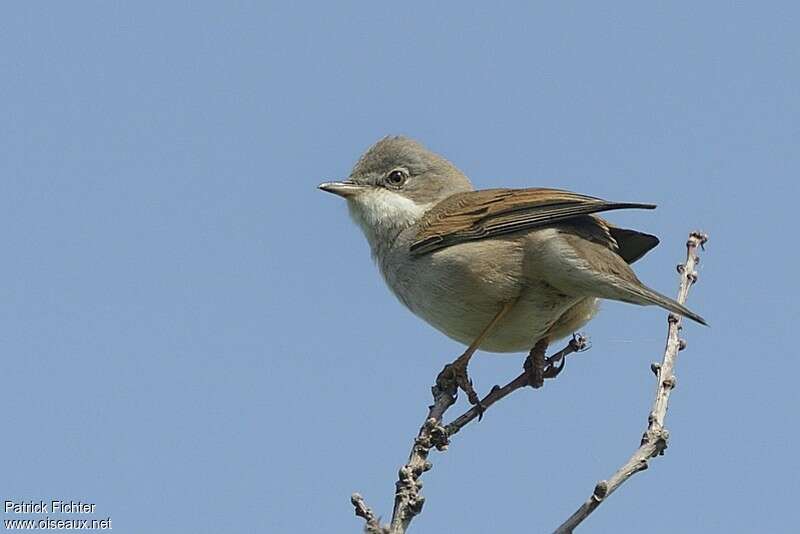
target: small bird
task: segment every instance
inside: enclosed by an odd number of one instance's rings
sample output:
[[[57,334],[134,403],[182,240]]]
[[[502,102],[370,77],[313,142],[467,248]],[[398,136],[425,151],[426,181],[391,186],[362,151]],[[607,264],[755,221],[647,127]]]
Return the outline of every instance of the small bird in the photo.
[[[473,404],[480,404],[467,373],[468,362],[477,349],[493,352],[530,352],[526,363],[532,387],[542,386],[545,370],[545,353],[549,344],[578,330],[595,315],[599,297],[642,305],[655,305],[703,324],[705,320],[679,303],[643,285],[629,266],[658,244],[656,236],[612,226],[595,213],[626,208],[653,209],[653,204],[608,201],[562,190],[543,188],[475,190],[467,177],[450,162],[411,139],[397,135],[382,138],[361,156],[347,180],[319,184],[319,189],[346,198],[350,213],[365,235],[382,276],[393,293],[412,312],[449,337],[468,346],[465,352],[439,374],[439,382],[449,377],[465,392]]]

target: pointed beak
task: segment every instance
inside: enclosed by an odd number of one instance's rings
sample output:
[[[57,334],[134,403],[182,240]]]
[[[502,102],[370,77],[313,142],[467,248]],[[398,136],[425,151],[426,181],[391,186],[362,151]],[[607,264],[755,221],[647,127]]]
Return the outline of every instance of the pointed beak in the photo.
[[[328,182],[320,184],[318,188],[324,191],[335,194],[344,198],[350,197],[364,190],[367,187],[348,180],[343,181],[335,182]]]

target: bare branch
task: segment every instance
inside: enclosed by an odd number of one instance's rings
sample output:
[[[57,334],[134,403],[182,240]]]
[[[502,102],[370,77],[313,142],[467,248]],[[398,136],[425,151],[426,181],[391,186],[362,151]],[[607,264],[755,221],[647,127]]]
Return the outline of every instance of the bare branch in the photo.
[[[480,418],[483,412],[495,403],[517,390],[528,385],[529,374],[524,372],[503,387],[494,386],[488,395],[480,401],[480,405],[473,407],[446,426],[448,436],[453,436],[467,424],[476,418]],[[564,349],[547,358],[545,372],[549,369],[557,369],[558,373],[563,367],[564,363],[559,367],[554,367],[556,363],[563,360],[570,354],[588,349],[587,338],[577,333]]]
[[[670,395],[676,384],[674,368],[678,352],[686,347],[685,341],[678,337],[681,327],[681,317],[671,313],[668,318],[668,334],[664,357],[660,364],[655,363],[650,367],[657,376],[657,384],[655,396],[648,419],[648,426],[642,438],[641,445],[624,465],[607,480],[599,481],[587,501],[561,525],[555,530],[553,534],[570,534],[582,522],[612,493],[623,483],[634,474],[647,468],[650,459],[663,454],[667,446],[669,434],[664,425]],[[696,266],[699,262],[697,247],[702,248],[708,239],[706,235],[699,232],[692,232],[687,243],[687,258],[684,264],[677,265],[680,276],[680,282],[677,300],[681,304],[685,303],[690,288],[697,279]]]
[[[365,521],[365,534],[387,534],[388,531],[381,526],[379,520],[366,503],[361,495],[355,492],[351,497],[351,502],[355,509],[355,515],[364,519]]]
[[[419,478],[422,473],[430,469],[431,465],[427,460],[431,448],[435,447],[439,450],[446,450],[448,443],[448,437],[441,421],[444,414],[456,401],[456,383],[446,384],[444,388],[434,385],[431,390],[435,401],[428,408],[427,416],[415,440],[407,463],[399,470],[392,521],[389,525],[382,526],[359,494],[355,493],[351,499],[356,515],[366,520],[365,530],[366,534],[404,534],[413,517],[421,512],[425,499],[420,493],[422,484]]]
[[[355,508],[356,515],[366,520],[365,530],[366,534],[404,534],[413,518],[421,512],[425,500],[420,491],[422,486],[421,475],[432,467],[427,458],[432,448],[442,451],[446,450],[449,444],[449,437],[455,434],[472,421],[479,418],[485,410],[514,391],[528,385],[528,373],[524,372],[503,387],[495,386],[481,402],[481,408],[473,407],[446,426],[442,425],[443,415],[456,401],[457,386],[454,380],[432,387],[434,402],[428,408],[427,416],[415,440],[407,463],[399,470],[392,521],[389,525],[381,525],[378,520],[359,494],[353,494],[351,501]],[[546,360],[545,378],[554,378],[563,367],[566,356],[575,352],[585,350],[588,346],[586,338],[576,334],[566,347]]]

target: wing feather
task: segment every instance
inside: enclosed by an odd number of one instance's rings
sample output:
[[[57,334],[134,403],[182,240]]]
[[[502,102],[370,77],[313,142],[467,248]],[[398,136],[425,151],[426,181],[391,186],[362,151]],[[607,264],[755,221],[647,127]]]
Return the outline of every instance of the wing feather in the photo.
[[[610,202],[597,198],[555,189],[532,188],[528,189],[493,189],[460,193],[443,201],[428,212],[418,224],[419,229],[416,238],[409,249],[413,255],[422,255],[458,243],[524,231],[574,219],[578,219],[594,213],[626,208],[653,209],[653,204]]]

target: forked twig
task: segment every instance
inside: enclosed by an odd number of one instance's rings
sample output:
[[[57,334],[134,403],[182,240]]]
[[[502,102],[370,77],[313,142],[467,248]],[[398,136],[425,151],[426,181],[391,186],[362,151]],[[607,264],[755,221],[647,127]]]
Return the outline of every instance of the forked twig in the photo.
[[[387,525],[382,525],[360,495],[356,492],[351,498],[356,515],[365,519],[365,533],[370,534],[404,534],[413,518],[421,512],[425,500],[420,491],[422,484],[420,480],[421,475],[433,466],[427,459],[431,449],[435,448],[440,451],[445,451],[449,444],[449,438],[475,419],[479,418],[488,408],[513,392],[528,385],[528,372],[523,372],[503,387],[495,386],[481,401],[480,405],[471,408],[447,425],[441,425],[445,412],[455,403],[457,388],[455,381],[444,383],[440,386],[434,385],[432,391],[434,402],[429,406],[426,418],[415,440],[407,463],[400,468],[396,487],[394,508],[391,523]],[[576,334],[566,347],[546,360],[545,378],[554,377],[563,367],[566,355],[585,350],[588,346],[586,338]]]

